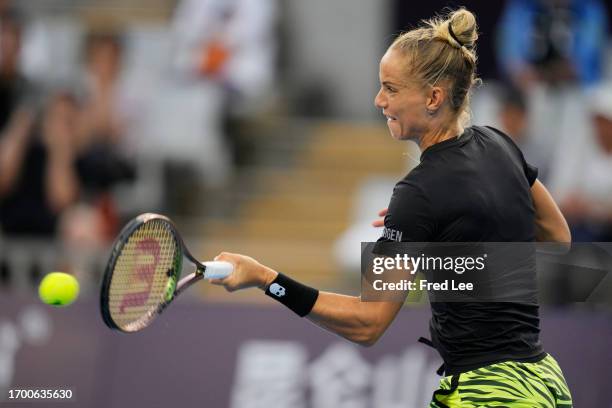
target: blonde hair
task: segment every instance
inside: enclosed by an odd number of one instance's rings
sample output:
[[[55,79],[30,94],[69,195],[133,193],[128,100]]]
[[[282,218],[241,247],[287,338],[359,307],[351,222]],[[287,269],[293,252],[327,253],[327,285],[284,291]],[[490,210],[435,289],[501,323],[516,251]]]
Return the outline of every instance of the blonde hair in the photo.
[[[464,8],[449,12],[445,17],[435,17],[424,22],[424,26],[401,34],[393,41],[390,48],[401,52],[407,61],[407,70],[406,75],[421,85],[442,86],[447,85],[451,109],[461,117],[462,122],[469,122],[469,101],[472,88],[482,82],[476,76],[476,60],[475,43],[478,37],[476,20],[474,14]]]

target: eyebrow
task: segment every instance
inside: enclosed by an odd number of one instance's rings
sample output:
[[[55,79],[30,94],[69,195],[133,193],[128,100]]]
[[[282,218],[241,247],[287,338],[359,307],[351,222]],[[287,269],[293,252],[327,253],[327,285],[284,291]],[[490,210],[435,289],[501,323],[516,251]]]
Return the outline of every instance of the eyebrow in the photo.
[[[401,87],[401,84],[396,83],[388,81],[384,81],[380,83],[384,86],[386,86]]]

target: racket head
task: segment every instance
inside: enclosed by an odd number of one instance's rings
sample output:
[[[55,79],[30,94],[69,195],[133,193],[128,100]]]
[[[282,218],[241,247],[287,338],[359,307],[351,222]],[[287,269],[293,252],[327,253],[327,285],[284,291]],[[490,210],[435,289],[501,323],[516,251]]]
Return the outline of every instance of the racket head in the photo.
[[[140,215],[128,223],[121,232],[115,242],[105,271],[101,289],[100,300],[101,313],[104,321],[108,327],[124,332],[136,332],[148,326],[174,297],[178,280],[182,269],[183,256],[185,252],[184,245],[173,223],[165,216],[151,213]]]

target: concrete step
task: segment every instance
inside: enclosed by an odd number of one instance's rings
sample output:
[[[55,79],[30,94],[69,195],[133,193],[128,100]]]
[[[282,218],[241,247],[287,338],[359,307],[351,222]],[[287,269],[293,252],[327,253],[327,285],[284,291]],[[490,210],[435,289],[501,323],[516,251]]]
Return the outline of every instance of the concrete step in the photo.
[[[285,271],[305,283],[327,281],[333,278],[338,270],[333,257],[333,240],[308,240],[292,238],[288,240],[284,237],[255,239],[236,236],[237,237],[213,239],[207,240],[197,247],[197,251],[192,252],[199,259],[207,260],[212,258],[222,251],[228,252],[246,254],[256,259],[260,262],[277,270]]]
[[[316,219],[288,219],[277,217],[267,217],[257,218],[249,217],[241,219],[228,221],[223,219],[209,220],[202,227],[205,232],[205,236],[211,237],[212,239],[229,238],[237,236],[244,238],[249,237],[253,239],[257,239],[294,238],[306,240],[317,240],[328,239],[339,235],[346,229],[347,223],[339,221],[324,221]]]
[[[371,173],[389,173],[401,171],[405,167],[408,159],[407,154],[411,154],[415,147],[413,143],[398,142],[390,137],[386,127],[360,124],[350,124],[331,122],[314,128],[314,135],[311,143],[305,151],[297,156],[296,163],[307,168],[320,168],[336,171],[341,168],[350,171],[365,171]]]
[[[319,167],[307,165],[302,166],[290,169],[267,166],[268,167],[252,168],[246,171],[245,178],[250,185],[257,184],[257,189],[266,193],[282,190],[288,192],[299,191],[312,194],[322,192],[335,192],[349,194],[353,192],[355,187],[361,179],[371,173],[370,171],[364,171],[360,169],[336,169],[332,170],[324,167]]]
[[[315,219],[323,221],[346,221],[352,202],[352,197],[348,195],[328,194],[314,195],[278,193],[263,197],[254,198],[248,201],[239,212],[245,218],[253,217],[254,218],[275,217],[283,219]]]

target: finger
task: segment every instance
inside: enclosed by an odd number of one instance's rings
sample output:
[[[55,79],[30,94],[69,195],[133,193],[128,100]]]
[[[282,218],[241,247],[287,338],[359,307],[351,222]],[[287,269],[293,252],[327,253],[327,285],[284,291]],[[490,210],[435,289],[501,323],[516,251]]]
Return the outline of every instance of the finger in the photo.
[[[376,228],[379,228],[384,226],[384,221],[383,219],[379,219],[372,222],[372,226]]]
[[[211,279],[207,281],[210,283],[216,285],[223,285],[222,279]]]
[[[225,252],[221,252],[212,259],[215,261],[219,261],[224,260],[227,255],[227,253]]]
[[[378,213],[379,216],[384,217],[388,212],[388,208],[383,208],[385,209],[380,210]]]
[[[222,252],[215,256],[213,260],[216,261],[226,261],[232,263],[236,263],[232,261],[235,261],[239,255],[227,252]]]

